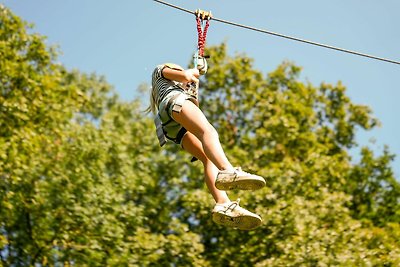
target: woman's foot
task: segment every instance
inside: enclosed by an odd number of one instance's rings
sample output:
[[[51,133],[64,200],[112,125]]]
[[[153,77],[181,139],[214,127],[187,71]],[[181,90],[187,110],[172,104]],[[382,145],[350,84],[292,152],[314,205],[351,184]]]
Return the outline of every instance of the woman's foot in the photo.
[[[216,188],[223,191],[235,189],[246,190],[256,190],[262,188],[266,185],[265,178],[245,172],[239,167],[238,167],[233,170],[225,170],[219,171],[216,179],[215,184]]]
[[[245,209],[239,206],[239,200],[237,201],[229,202],[222,204],[216,204],[212,212],[212,218],[214,222],[220,225],[236,228],[242,230],[251,230],[256,228],[261,225],[262,221],[260,216]]]

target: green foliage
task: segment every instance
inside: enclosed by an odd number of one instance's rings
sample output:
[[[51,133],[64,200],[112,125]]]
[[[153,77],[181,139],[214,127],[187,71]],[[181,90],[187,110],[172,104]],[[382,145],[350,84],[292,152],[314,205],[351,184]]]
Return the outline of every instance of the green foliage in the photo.
[[[257,203],[245,206],[255,209],[264,219],[264,229],[256,230],[257,242],[241,236],[229,244],[255,244],[260,253],[259,259],[250,253],[251,259],[239,261],[246,266],[306,266],[327,265],[342,266],[395,265],[399,263],[399,245],[398,238],[390,236],[393,230],[398,234],[399,220],[399,184],[389,166],[393,157],[386,149],[382,156],[375,158],[367,148],[363,149],[361,163],[353,164],[348,150],[356,146],[355,134],[358,129],[368,130],[378,125],[377,119],[373,118],[369,107],[353,104],[345,93],[345,88],[340,82],[336,85],[322,84],[318,87],[299,81],[300,68],[286,61],[266,77],[252,67],[252,62],[245,55],[227,56],[225,44],[209,50],[211,67],[204,83],[202,105],[207,117],[219,128],[220,138],[233,162],[266,177],[269,184],[268,189],[244,196],[243,201]],[[225,252],[226,260],[219,258],[221,264],[227,264],[234,253],[244,253],[242,247],[234,252]]]
[[[371,220],[376,226],[383,226],[390,222],[400,223],[400,207],[399,203],[400,197],[400,184],[395,178],[389,164],[393,159],[394,156],[389,153],[388,148],[385,148],[383,155],[374,158],[373,152],[368,148],[364,147],[361,152],[361,159],[360,163],[352,168],[350,172],[347,185],[345,191],[353,196],[351,207],[354,217],[358,219],[365,218]]]
[[[266,76],[253,68],[253,60],[242,54],[231,57],[226,53],[226,44],[210,48],[210,70],[201,85],[201,105],[207,116],[219,131],[221,140],[231,161],[235,164],[266,177],[269,186],[257,192],[231,192],[231,198],[241,197],[243,206],[260,214],[264,220],[262,227],[249,232],[223,228],[211,222],[210,211],[214,202],[204,186],[201,163],[190,164],[188,155],[179,150],[178,146],[168,145],[166,150],[159,150],[151,120],[142,113],[139,99],[129,103],[121,101],[103,77],[68,70],[55,63],[57,54],[54,49],[45,47],[43,36],[26,32],[30,27],[6,8],[0,7],[0,259],[3,266],[311,266],[400,266],[399,185],[390,167],[393,157],[387,148],[378,157],[368,148],[362,149],[360,162],[354,163],[348,151],[356,146],[355,132],[374,128],[378,123],[368,107],[351,103],[343,84],[314,86],[300,80],[301,69],[290,62],[283,63]]]
[[[1,27],[0,60],[1,85],[0,92],[0,199],[1,206],[0,219],[0,253],[2,264],[6,266],[56,265],[103,266],[139,265],[156,262],[201,263],[202,244],[192,245],[200,237],[186,232],[186,226],[177,220],[171,220],[169,206],[175,204],[167,199],[168,190],[157,178],[156,173],[160,173],[170,159],[160,154],[153,131],[151,119],[143,119],[138,102],[126,103],[119,100],[104,78],[67,70],[54,63],[55,55],[53,51],[46,48],[41,36],[27,33],[27,25],[2,6],[0,23]],[[178,170],[171,169],[171,173],[178,174]]]

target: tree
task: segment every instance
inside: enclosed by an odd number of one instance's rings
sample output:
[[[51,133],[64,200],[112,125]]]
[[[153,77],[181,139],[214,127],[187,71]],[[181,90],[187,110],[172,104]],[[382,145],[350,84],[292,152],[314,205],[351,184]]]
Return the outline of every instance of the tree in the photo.
[[[2,265],[7,266],[61,265],[112,266],[149,264],[153,262],[190,262],[202,264],[200,255],[204,246],[192,244],[199,237],[185,231],[185,226],[177,220],[171,220],[167,193],[155,175],[165,167],[168,157],[160,155],[149,119],[143,119],[138,100],[128,104],[119,99],[104,78],[68,70],[54,63],[56,58],[56,50],[45,46],[41,35],[27,33],[28,25],[2,5],[0,12],[0,111],[0,253]],[[170,168],[170,173],[163,171],[164,175],[178,174],[178,170]]]
[[[228,237],[220,237],[226,246],[217,248],[213,253],[218,253],[217,263],[234,265],[237,260],[233,255],[241,255],[240,262],[245,266],[296,266],[333,265],[347,266],[399,264],[399,242],[399,185],[389,166],[392,157],[387,149],[382,156],[375,159],[368,148],[364,148],[360,164],[353,164],[348,151],[356,145],[355,134],[357,129],[370,130],[378,124],[368,107],[354,104],[345,94],[346,89],[340,82],[336,85],[322,84],[318,87],[299,81],[300,68],[286,61],[266,77],[252,67],[252,60],[245,55],[238,55],[233,58],[226,55],[226,48],[224,44],[208,51],[211,56],[210,69],[204,82],[202,103],[207,116],[220,131],[220,137],[232,160],[237,164],[267,177],[269,188],[251,195],[241,194],[246,203],[253,203],[249,207],[258,211],[265,220],[264,229],[255,230],[254,235],[242,235],[234,233]],[[228,244],[246,244],[246,247],[229,246]],[[209,240],[215,240],[216,233],[209,234]],[[197,233],[210,233],[205,228]]]
[[[104,77],[68,70],[56,63],[57,49],[45,47],[42,36],[26,32],[31,27],[5,7],[0,7],[0,259],[3,266],[309,266],[395,266],[400,264],[399,185],[389,165],[393,157],[387,149],[376,157],[369,148],[363,148],[360,162],[354,164],[348,151],[356,145],[355,131],[372,129],[378,123],[367,106],[354,105],[346,95],[346,88],[342,83],[314,85],[300,81],[301,69],[288,61],[266,76],[254,68],[252,59],[243,54],[228,56],[225,44],[209,48],[211,69],[201,82],[201,105],[207,116],[219,131],[221,140],[232,162],[267,178],[268,186],[257,192],[231,192],[231,198],[241,197],[244,206],[259,213],[264,218],[264,224],[254,231],[246,232],[221,227],[211,222],[210,211],[214,203],[204,186],[200,163],[189,163],[189,156],[172,144],[162,151],[158,146],[151,119],[142,112],[141,99],[125,102],[119,98]]]

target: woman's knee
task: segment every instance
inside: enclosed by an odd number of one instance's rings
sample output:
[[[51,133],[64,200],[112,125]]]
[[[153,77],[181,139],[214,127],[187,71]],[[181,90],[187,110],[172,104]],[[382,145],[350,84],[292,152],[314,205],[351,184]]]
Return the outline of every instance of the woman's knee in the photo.
[[[183,149],[187,151],[202,162],[203,163],[204,163],[208,160],[203,150],[203,148],[200,140],[199,139],[189,132],[187,132],[182,139],[181,145]]]
[[[209,123],[207,123],[203,128],[201,140],[204,140],[209,138],[218,139],[219,137],[218,133],[214,127]]]

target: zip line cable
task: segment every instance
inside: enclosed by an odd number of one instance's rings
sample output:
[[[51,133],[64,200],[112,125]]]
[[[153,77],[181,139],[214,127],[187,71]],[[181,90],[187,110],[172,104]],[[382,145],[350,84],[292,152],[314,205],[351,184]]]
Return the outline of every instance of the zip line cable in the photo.
[[[386,62],[394,64],[400,65],[400,62],[393,60],[379,57],[358,52],[337,47],[311,41],[290,36],[278,33],[273,32],[266,30],[245,25],[217,18],[211,17],[209,19],[219,22],[234,26],[243,28],[271,35],[287,39],[304,43],[325,48],[342,52],[351,54],[368,58]],[[196,13],[187,9],[168,3],[164,1],[158,0],[152,0],[154,1],[179,10],[195,15]]]

